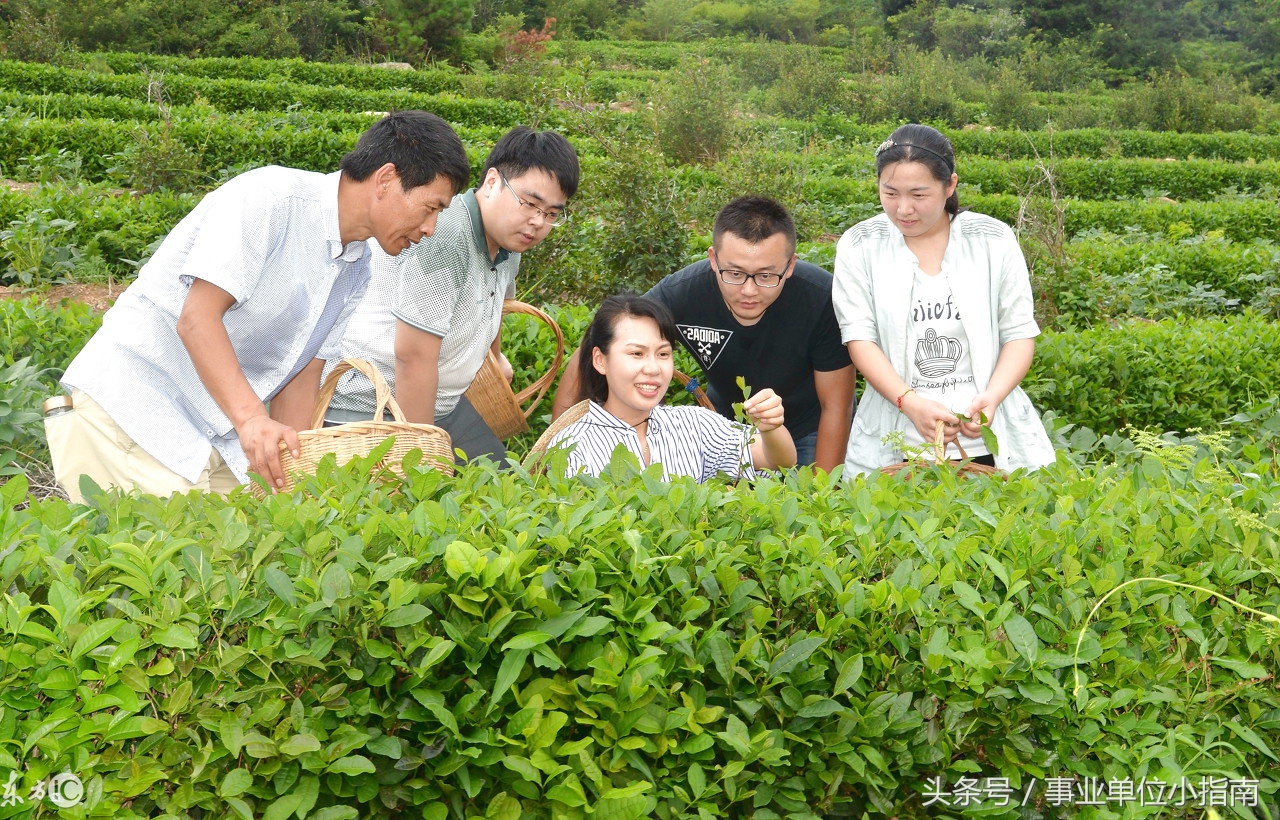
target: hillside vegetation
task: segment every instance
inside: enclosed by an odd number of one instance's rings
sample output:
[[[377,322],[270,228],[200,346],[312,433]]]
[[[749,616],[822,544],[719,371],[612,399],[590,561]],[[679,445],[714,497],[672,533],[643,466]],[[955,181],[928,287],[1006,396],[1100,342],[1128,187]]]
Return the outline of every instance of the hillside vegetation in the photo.
[[[0,768],[23,794],[65,772],[84,782],[82,805],[0,804],[0,817],[401,818],[997,817],[1278,817],[1280,787],[1280,504],[1276,452],[1280,437],[1280,118],[1243,74],[1203,74],[1175,66],[1140,78],[1028,40],[1017,56],[964,55],[926,41],[921,6],[886,7],[893,46],[866,48],[890,33],[884,21],[846,26],[849,42],[820,45],[737,38],[675,43],[476,31],[461,42],[504,49],[464,68],[439,62],[404,71],[338,62],[76,50],[60,39],[47,59],[0,59],[0,282],[20,292],[0,304],[0,697]],[[569,222],[523,262],[520,296],[546,306],[575,345],[599,296],[625,286],[639,289],[706,252],[712,215],[733,194],[776,195],[798,216],[803,257],[830,266],[836,235],[877,211],[871,153],[900,120],[935,122],[956,144],[961,203],[1014,224],[1031,264],[1043,334],[1027,385],[1061,454],[1056,465],[1006,480],[962,481],[946,470],[846,482],[804,471],[747,485],[665,483],[620,461],[605,478],[579,481],[473,465],[450,480],[410,464],[404,481],[363,462],[323,468],[289,497],[154,497],[94,493],[85,507],[50,498],[38,404],[102,318],[83,304],[46,305],[48,287],[61,282],[124,284],[203,192],[235,173],[269,162],[328,171],[382,110],[433,109],[457,127],[476,171],[493,141],[517,122],[563,130],[581,154],[584,180]],[[512,317],[503,333],[521,384],[550,367],[550,340],[531,322]],[[933,5],[933,38],[972,12]],[[1136,799],[1158,786],[1181,789],[1182,806]],[[982,805],[929,797],[979,787]],[[653,2],[617,26],[660,21]],[[1086,807],[1085,788],[1126,794]],[[155,5],[156,26],[178,12]]]

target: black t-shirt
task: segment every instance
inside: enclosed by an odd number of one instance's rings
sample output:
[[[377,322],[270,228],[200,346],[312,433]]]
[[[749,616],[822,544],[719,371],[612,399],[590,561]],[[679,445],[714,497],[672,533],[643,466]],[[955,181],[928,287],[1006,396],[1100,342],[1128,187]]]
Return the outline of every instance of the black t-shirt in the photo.
[[[708,394],[722,415],[733,419],[732,403],[744,400],[735,380],[740,375],[754,392],[771,387],[782,399],[788,431],[796,440],[817,430],[821,410],[814,382],[814,371],[833,371],[851,365],[832,306],[832,276],[826,270],[799,260],[791,277],[782,285],[783,291],[755,325],[742,326],[725,305],[709,261],[704,259],[664,278],[645,295],[662,302],[672,311],[683,345],[691,352],[705,373]]]

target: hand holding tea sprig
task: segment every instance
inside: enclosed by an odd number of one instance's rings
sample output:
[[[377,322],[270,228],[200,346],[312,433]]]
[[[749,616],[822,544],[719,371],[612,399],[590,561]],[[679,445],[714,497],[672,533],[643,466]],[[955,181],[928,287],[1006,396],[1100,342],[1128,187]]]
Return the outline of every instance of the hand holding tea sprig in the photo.
[[[784,426],[785,416],[781,398],[769,387],[754,394],[743,377],[739,376],[736,381],[744,396],[744,401],[733,404],[736,417],[740,422],[750,427],[746,442],[754,442],[758,439],[764,450],[764,463],[779,466],[794,466],[796,456],[794,443]]]
[[[944,421],[944,441],[948,443],[954,441],[959,431],[959,417],[940,402],[923,396],[911,389],[900,393],[900,408],[925,441],[933,441],[937,421]]]
[[[762,432],[768,432],[782,426],[784,422],[784,412],[781,399],[770,387],[754,394],[751,387],[746,384],[743,376],[737,376],[736,382],[744,397],[744,401],[734,403],[733,408],[738,421]]]

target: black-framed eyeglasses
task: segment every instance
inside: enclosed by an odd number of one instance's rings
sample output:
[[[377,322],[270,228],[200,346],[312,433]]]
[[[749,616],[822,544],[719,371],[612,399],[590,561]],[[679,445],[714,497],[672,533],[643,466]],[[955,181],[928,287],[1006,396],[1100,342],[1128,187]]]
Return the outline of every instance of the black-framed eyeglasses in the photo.
[[[499,171],[499,177],[518,202],[523,212],[530,217],[536,214],[541,216],[545,223],[552,227],[556,227],[565,223],[569,218],[567,210],[547,211],[534,203],[523,199],[515,190],[503,174]]]
[[[725,284],[739,286],[744,284],[749,280],[753,281],[756,286],[763,288],[775,288],[781,285],[790,267],[789,263],[787,269],[780,273],[766,272],[751,274],[739,270],[718,268],[713,264],[713,269]]]

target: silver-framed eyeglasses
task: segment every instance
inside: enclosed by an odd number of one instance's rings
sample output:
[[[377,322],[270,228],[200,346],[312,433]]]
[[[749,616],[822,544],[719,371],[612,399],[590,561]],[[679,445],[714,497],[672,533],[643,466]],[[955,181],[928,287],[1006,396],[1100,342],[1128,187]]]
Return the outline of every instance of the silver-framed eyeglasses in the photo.
[[[545,223],[553,228],[562,225],[569,219],[567,211],[562,209],[553,211],[546,210],[533,203],[522,198],[510,184],[505,176],[499,171],[499,176],[506,187],[516,199],[525,215],[531,217],[536,214],[541,216]]]
[[[768,272],[749,274],[740,270],[719,268],[712,266],[721,280],[730,285],[740,286],[750,280],[757,286],[763,288],[775,288],[781,285],[786,276],[790,265],[782,273]]]

